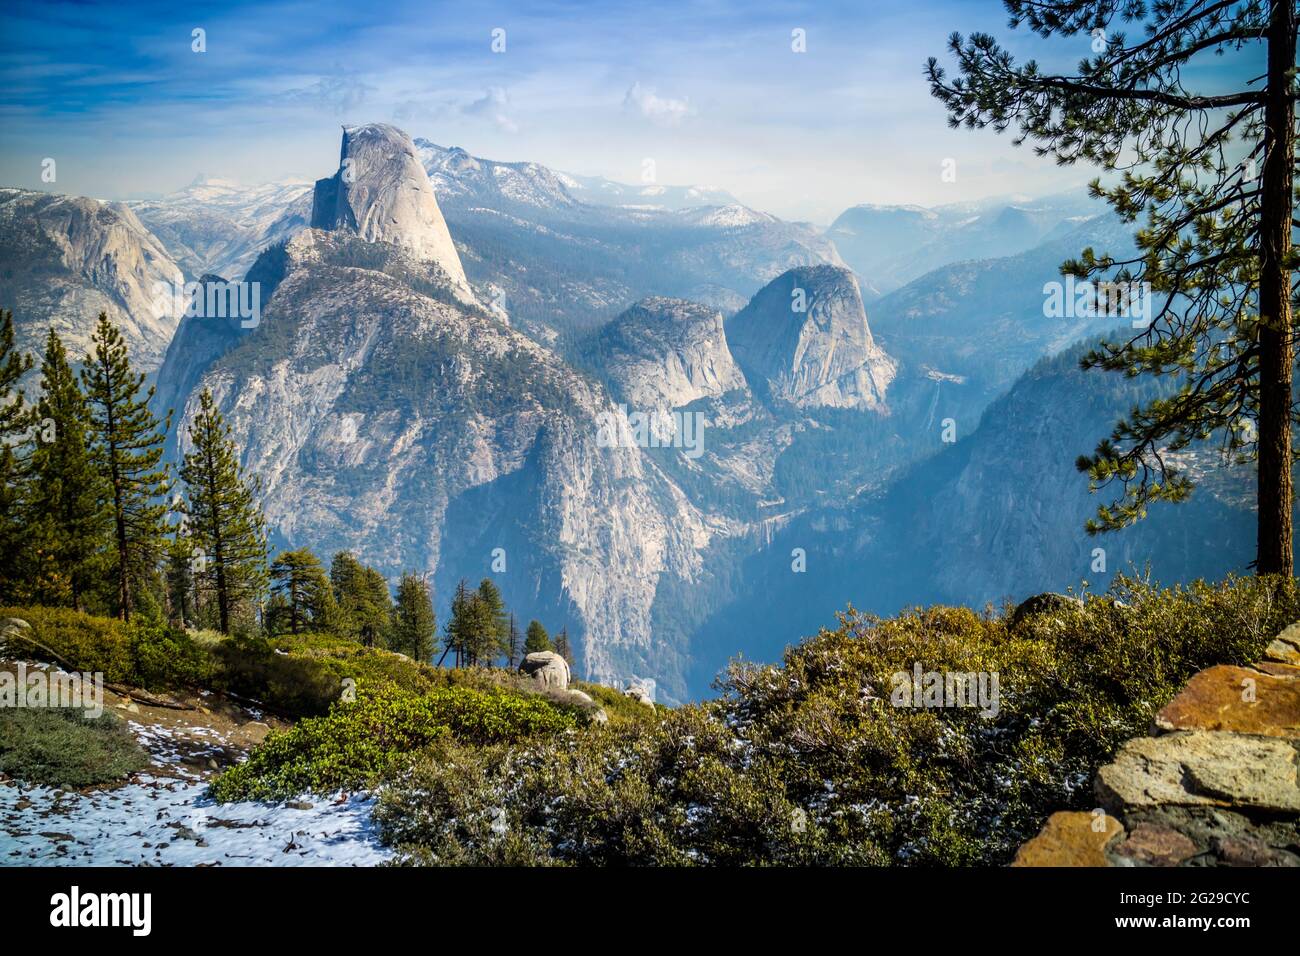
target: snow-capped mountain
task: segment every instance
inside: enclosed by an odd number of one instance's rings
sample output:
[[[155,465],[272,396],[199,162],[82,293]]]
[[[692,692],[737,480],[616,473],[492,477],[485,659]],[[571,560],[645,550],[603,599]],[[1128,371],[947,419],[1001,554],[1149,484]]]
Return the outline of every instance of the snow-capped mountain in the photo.
[[[739,201],[727,191],[713,186],[685,185],[663,185],[655,183],[631,184],[622,183],[603,177],[561,173],[562,178],[571,195],[586,203],[653,209],[678,210],[703,206],[708,207],[740,205]]]
[[[729,313],[743,306],[758,288],[792,266],[842,263],[834,246],[810,226],[787,222],[736,203],[730,196],[699,189],[697,198],[727,200],[723,205],[676,203],[632,203],[616,205],[592,201],[593,183],[532,163],[503,163],[472,156],[460,148],[445,148],[417,139],[419,154],[458,244],[468,275],[483,302],[501,301],[514,323],[541,341],[552,341],[595,328],[643,297],[662,295],[692,300]]]
[[[128,205],[163,243],[192,281],[208,273],[234,280],[242,278],[259,253],[269,245],[287,238],[310,221],[312,184],[308,180],[291,179],[249,186],[230,181],[199,176],[186,188],[158,199],[128,201]]]
[[[405,161],[412,143],[392,127],[373,126],[346,132],[343,158],[355,160],[353,182],[322,180],[316,193],[317,224],[265,254],[253,270],[270,294],[259,328],[210,347],[212,360],[199,374],[162,372],[167,381],[197,378],[182,406],[180,435],[196,411],[200,389],[210,388],[232,428],[247,470],[261,477],[267,523],[277,541],[327,553],[347,547],[390,574],[412,569],[433,572],[437,592],[445,601],[459,576],[483,577],[500,547],[507,563],[497,582],[520,613],[566,624],[582,652],[581,671],[603,681],[654,673],[671,696],[684,693],[682,649],[653,639],[650,614],[661,578],[693,578],[711,533],[699,513],[637,446],[601,444],[599,422],[614,404],[602,387],[462,295],[455,252],[440,247],[441,217],[421,168]],[[185,349],[175,349],[168,364],[191,361]]]

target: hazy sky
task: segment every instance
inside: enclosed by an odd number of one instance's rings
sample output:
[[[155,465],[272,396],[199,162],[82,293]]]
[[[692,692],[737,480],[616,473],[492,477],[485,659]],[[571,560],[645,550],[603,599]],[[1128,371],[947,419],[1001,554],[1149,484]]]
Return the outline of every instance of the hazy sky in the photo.
[[[927,55],[943,55],[949,33],[986,30],[1052,66],[1066,69],[1089,52],[1087,37],[1045,42],[1009,28],[998,0],[860,0],[856,3],[693,2],[587,3],[296,2],[189,4],[183,13],[175,3],[17,3],[0,0],[0,183],[112,199],[174,191],[203,174],[251,183],[286,177],[316,178],[337,167],[340,124],[391,121],[411,134],[495,160],[534,160],[565,171],[639,182],[643,159],[654,158],[659,182],[719,185],[749,204],[785,217],[827,222],[848,206],[863,202],[941,203],[1004,193],[1048,193],[1086,182],[1092,169],[1061,169],[990,131],[948,130],[942,106],[930,97],[921,70]],[[957,182],[945,184],[939,175],[945,158],[957,160]],[[57,183],[41,183],[41,161],[57,160]],[[807,53],[790,49],[794,29],[805,30]],[[206,53],[192,51],[195,28],[206,31]],[[505,52],[491,51],[495,29],[504,30]]]

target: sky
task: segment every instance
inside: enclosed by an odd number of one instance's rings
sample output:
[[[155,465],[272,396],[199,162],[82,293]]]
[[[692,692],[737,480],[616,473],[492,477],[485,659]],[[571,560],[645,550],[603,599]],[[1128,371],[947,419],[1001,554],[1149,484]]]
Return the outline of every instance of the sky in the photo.
[[[932,205],[1009,194],[1042,195],[1081,185],[1096,173],[1085,167],[1063,169],[992,131],[950,130],[921,73],[927,56],[944,57],[950,32],[991,31],[1015,51],[1067,69],[1088,53],[1086,36],[1045,41],[1009,26],[999,0],[865,0],[809,4],[770,2],[517,3],[365,2],[162,3],[0,2],[0,184],[115,199],[161,195],[184,187],[200,175],[249,183],[329,175],[338,164],[340,125],[387,121],[417,136],[491,159],[534,161],[567,172],[639,183],[647,159],[653,159],[658,183],[710,185],[726,189],[746,204],[786,218],[828,223],[847,207],[868,202]],[[42,182],[42,161],[55,159],[56,182]],[[942,177],[945,160],[955,160],[955,181]],[[793,51],[795,30],[803,31],[805,52]]]

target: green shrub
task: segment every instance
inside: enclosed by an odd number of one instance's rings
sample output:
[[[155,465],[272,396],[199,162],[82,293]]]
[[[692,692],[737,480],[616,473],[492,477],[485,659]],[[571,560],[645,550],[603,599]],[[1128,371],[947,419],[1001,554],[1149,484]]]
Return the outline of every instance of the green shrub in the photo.
[[[443,688],[424,695],[411,695],[390,686],[362,692],[354,702],[338,702],[326,716],[306,718],[284,733],[273,734],[252,753],[248,761],[222,775],[211,787],[217,800],[282,798],[309,791],[319,793],[372,786],[389,772],[409,761],[415,752],[446,735],[479,746],[515,741],[546,733],[556,733],[576,725],[575,717],[537,698],[484,693],[466,688]]]
[[[0,617],[18,617],[31,624],[30,637],[37,643],[29,645],[27,641],[14,641],[13,653],[33,659],[56,662],[59,657],[65,665],[77,671],[102,672],[107,682],[131,683],[135,675],[135,666],[131,651],[130,631],[126,624],[115,619],[96,617],[65,608],[0,608]]]
[[[161,689],[191,687],[209,687],[220,681],[221,666],[211,647],[195,641],[184,633],[159,623],[132,622],[129,643],[134,666],[131,683],[150,689]]]
[[[606,711],[611,722],[616,724],[623,721],[638,724],[657,721],[661,716],[664,709],[660,704],[653,709],[647,707],[618,689],[603,685],[581,681],[571,681],[570,689],[585,692]]]
[[[318,659],[280,652],[264,638],[232,637],[220,642],[213,651],[221,667],[220,688],[257,702],[272,712],[290,718],[325,715],[343,693],[344,669],[328,659]]]
[[[849,610],[832,629],[789,649],[780,665],[734,664],[720,680],[717,700],[669,712],[658,721],[622,724],[509,749],[462,753],[454,763],[424,757],[386,789],[375,814],[384,834],[408,862],[487,864],[523,859],[575,864],[805,864],[1002,865],[1054,810],[1092,808],[1091,778],[1123,741],[1146,732],[1153,716],[1196,671],[1210,665],[1256,660],[1269,639],[1300,616],[1300,597],[1292,580],[1232,578],[1220,584],[1160,590],[1144,582],[1120,578],[1107,597],[1091,596],[1081,605],[1027,618],[1013,628],[1009,615],[940,607],[910,610],[885,621]],[[922,671],[998,674],[998,709],[893,707],[893,676],[920,664]],[[482,820],[503,808],[505,826],[482,828]]]
[[[183,632],[159,622],[142,618],[128,623],[57,608],[0,608],[0,617],[18,617],[30,623],[32,642],[15,640],[15,653],[56,663],[77,671],[103,673],[105,681],[152,689],[166,689],[210,685],[219,680],[220,666],[208,645],[194,640]]]
[[[148,765],[148,758],[124,724],[109,712],[92,719],[76,708],[0,708],[0,772],[25,783],[73,789],[115,782]]]

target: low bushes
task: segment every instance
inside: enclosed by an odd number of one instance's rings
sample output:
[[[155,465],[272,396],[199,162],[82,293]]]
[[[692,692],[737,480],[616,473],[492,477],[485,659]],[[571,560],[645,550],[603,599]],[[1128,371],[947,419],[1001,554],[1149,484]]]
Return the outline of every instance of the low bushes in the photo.
[[[1012,623],[1008,614],[953,608],[916,609],[884,621],[849,610],[838,625],[788,650],[780,665],[734,664],[719,681],[716,701],[679,709],[645,725],[625,724],[506,749],[430,751],[385,791],[376,813],[384,834],[408,862],[466,863],[543,862],[570,864],[819,864],[1002,865],[1055,809],[1092,809],[1091,777],[1123,741],[1146,731],[1153,716],[1195,671],[1212,664],[1256,660],[1269,638],[1300,617],[1300,600],[1293,580],[1237,578],[1164,591],[1139,581],[1120,579],[1110,594]],[[925,673],[998,675],[995,707],[896,707],[895,676],[918,667]]]
[[[131,682],[136,675],[129,628],[125,624],[114,619],[96,617],[67,609],[34,607],[30,608],[0,608],[0,617],[19,617],[31,625],[30,637],[41,646],[17,639],[12,642],[11,654],[41,660],[53,660],[50,650],[77,671],[103,672],[105,680],[112,682]]]
[[[325,717],[306,718],[287,731],[271,735],[244,763],[228,771],[212,785],[213,795],[219,800],[283,798],[308,791],[322,793],[370,786],[410,759],[414,753],[445,736],[477,747],[518,741],[544,734],[554,734],[577,725],[575,716],[539,698],[481,692],[461,687],[439,689],[417,696],[389,686],[362,693],[354,702],[338,702]]]
[[[81,710],[43,707],[26,709],[0,708],[0,772],[25,783],[72,789],[115,782],[148,765],[148,758],[122,722],[109,712],[95,718],[86,717]]]
[[[209,646],[193,640],[185,633],[155,622],[143,620],[126,623],[115,619],[97,617],[65,608],[0,608],[0,617],[19,617],[31,624],[30,639],[14,638],[10,654],[54,662],[77,671],[103,673],[105,681],[157,690],[190,686],[208,686],[218,679],[220,668]]]

